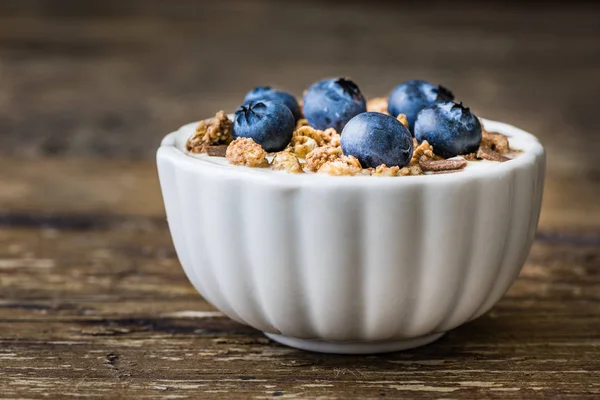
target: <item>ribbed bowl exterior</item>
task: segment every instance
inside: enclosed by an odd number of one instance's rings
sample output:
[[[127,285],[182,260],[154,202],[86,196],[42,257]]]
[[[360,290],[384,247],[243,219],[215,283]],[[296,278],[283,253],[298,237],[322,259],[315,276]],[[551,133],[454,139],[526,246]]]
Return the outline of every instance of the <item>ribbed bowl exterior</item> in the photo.
[[[288,176],[269,179],[273,174],[251,174],[232,168],[209,166],[186,155],[174,145],[174,139],[167,136],[157,154],[159,174],[169,226],[178,256],[189,279],[202,296],[230,318],[263,331],[298,338],[313,338],[330,341],[376,341],[417,337],[454,328],[485,313],[500,299],[517,276],[525,261],[535,235],[542,196],[545,159],[543,149],[533,137],[528,151],[515,160],[480,172],[403,178]],[[500,123],[506,129],[519,130]]]

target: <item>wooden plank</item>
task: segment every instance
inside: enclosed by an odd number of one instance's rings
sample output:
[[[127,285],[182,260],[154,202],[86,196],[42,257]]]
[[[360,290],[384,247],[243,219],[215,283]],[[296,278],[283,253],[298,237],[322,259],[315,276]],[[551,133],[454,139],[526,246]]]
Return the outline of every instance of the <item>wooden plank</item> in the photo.
[[[551,170],[598,174],[597,155],[596,93],[600,92],[600,7],[592,3],[545,4],[541,9],[518,4],[457,2],[451,7],[408,6],[388,1],[321,2],[315,1],[290,1],[283,7],[277,0],[198,2],[166,2],[162,0],[104,1],[52,0],[43,1],[4,0],[0,9],[0,154],[30,157],[40,155],[152,158],[162,136],[185,123],[209,116],[219,109],[235,111],[247,91],[257,85],[274,84],[300,95],[309,84],[326,76],[347,75],[356,80],[367,96],[383,96],[403,80],[421,78],[443,83],[479,115],[512,123],[538,135],[548,148]]]
[[[37,214],[68,214],[129,215],[162,216],[164,213],[156,169],[154,162],[141,162],[122,160],[85,159],[81,158],[64,159],[60,158],[24,160],[18,158],[0,157],[0,210],[14,214],[33,212]]]
[[[287,2],[284,8],[275,0],[177,3],[152,0],[85,2],[75,0],[10,0],[0,3],[0,337],[0,398],[96,397],[107,398],[429,398],[600,398],[600,196],[595,94],[600,90],[600,31],[597,24],[600,8],[592,3],[546,4],[542,10],[516,5],[454,3],[452,8],[408,7],[391,2]],[[548,150],[548,176],[538,237],[522,274],[505,297],[490,313],[453,331],[434,344],[419,349],[379,356],[351,357],[306,353],[274,344],[256,331],[225,318],[194,291],[181,270],[168,235],[153,156],[162,135],[182,124],[222,109],[234,110],[246,90],[258,84],[276,84],[300,94],[309,83],[326,75],[341,74],[357,79],[367,96],[382,95],[401,80],[423,78],[446,84],[480,115],[516,124],[538,135]]]
[[[125,224],[119,229],[64,229],[0,228],[0,285],[3,294],[0,304],[0,382],[5,397],[40,398],[44,393],[53,396],[107,396],[117,398],[177,396],[181,398],[235,398],[285,396],[289,397],[364,398],[398,397],[491,398],[593,398],[600,395],[600,319],[596,318],[600,309],[600,237],[591,238],[585,243],[548,235],[537,241],[521,277],[491,313],[453,331],[439,341],[424,348],[378,356],[358,357],[334,356],[302,352],[271,343],[258,332],[225,318],[197,295],[185,277],[174,255],[164,223],[151,220],[145,224]]]
[[[60,224],[59,219],[66,217],[74,224],[110,223],[110,216],[116,216],[164,218],[164,209],[155,165],[153,161],[111,160],[75,158],[43,158],[23,163],[21,159],[6,157],[0,159],[0,215],[10,213],[14,221],[21,215],[21,224],[32,213],[38,218],[54,216],[54,224]],[[600,195],[600,188],[596,177],[584,174],[563,174],[549,171],[546,182],[540,226],[542,230],[570,232],[595,232],[600,225],[600,204],[597,200]]]

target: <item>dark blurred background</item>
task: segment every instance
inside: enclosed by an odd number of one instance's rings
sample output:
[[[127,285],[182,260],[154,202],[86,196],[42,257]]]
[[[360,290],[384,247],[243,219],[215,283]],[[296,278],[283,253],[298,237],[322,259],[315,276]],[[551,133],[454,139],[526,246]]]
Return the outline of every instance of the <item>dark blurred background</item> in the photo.
[[[537,134],[549,150],[549,169],[552,174],[573,173],[599,177],[600,125],[597,111],[600,98],[600,5],[589,2],[534,3],[434,2],[273,0],[203,1],[181,0],[128,0],[82,1],[5,0],[0,2],[0,155],[31,158],[45,156],[152,159],[161,136],[187,122],[209,116],[219,109],[234,111],[247,91],[257,85],[270,84],[300,94],[310,83],[324,77],[342,75],[353,78],[368,97],[386,95],[394,85],[409,79],[419,78],[443,84],[481,116],[509,122]]]

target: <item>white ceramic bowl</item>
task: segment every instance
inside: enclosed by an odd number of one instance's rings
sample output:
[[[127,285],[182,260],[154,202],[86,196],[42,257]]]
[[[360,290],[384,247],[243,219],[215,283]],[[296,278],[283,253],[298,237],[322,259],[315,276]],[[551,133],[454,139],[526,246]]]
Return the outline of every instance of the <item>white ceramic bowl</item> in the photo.
[[[337,177],[309,174],[296,175],[220,164],[191,157],[183,151],[186,139],[193,133],[195,124],[187,125],[165,137],[157,154],[158,168],[169,226],[178,256],[189,279],[204,298],[229,317],[260,330],[273,340],[307,350],[338,353],[373,353],[400,350],[429,343],[450,330],[485,313],[500,299],[517,276],[525,261],[535,235],[541,204],[545,163],[544,150],[535,137],[510,125],[484,120],[486,129],[508,135],[512,146],[524,152],[513,160],[451,174],[405,177]]]

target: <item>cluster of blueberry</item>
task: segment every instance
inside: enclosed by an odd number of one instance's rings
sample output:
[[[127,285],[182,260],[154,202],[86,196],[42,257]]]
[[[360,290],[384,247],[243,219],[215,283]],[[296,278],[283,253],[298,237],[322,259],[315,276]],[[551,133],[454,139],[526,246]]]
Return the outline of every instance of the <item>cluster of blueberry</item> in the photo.
[[[454,103],[453,93],[441,86],[416,80],[406,82],[394,88],[388,99],[388,115],[380,112],[367,112],[365,99],[356,83],[344,78],[322,80],[314,84],[305,92],[302,110],[294,95],[267,87],[258,87],[247,94],[242,105],[235,113],[233,124],[233,138],[251,138],[268,152],[282,151],[290,142],[297,120],[304,116],[312,127],[321,130],[333,128],[341,133],[341,146],[345,155],[352,155],[359,160],[363,168],[376,167],[382,164],[403,167],[410,162],[413,151],[413,136],[419,143],[426,140],[432,145],[435,153],[441,157],[448,158],[477,151],[481,141],[482,129],[478,118],[460,103]],[[404,114],[408,122],[408,128],[396,118],[400,114]]]

